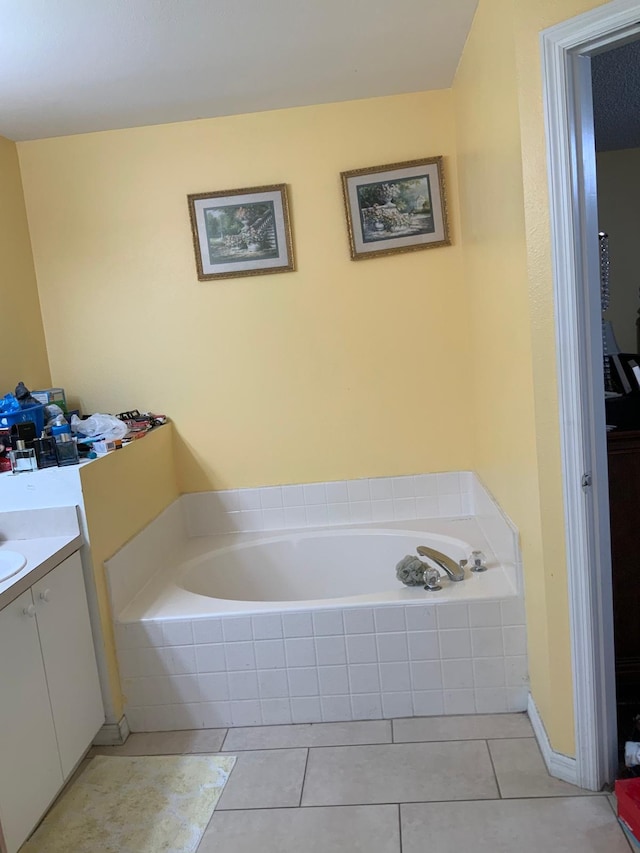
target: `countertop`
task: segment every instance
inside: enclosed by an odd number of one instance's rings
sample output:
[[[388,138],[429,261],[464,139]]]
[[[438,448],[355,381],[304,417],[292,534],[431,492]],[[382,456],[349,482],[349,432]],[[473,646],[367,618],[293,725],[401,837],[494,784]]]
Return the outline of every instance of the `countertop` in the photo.
[[[0,610],[4,608],[40,579],[82,546],[83,542],[79,527],[76,507],[59,507],[51,509],[38,509],[23,511],[0,513],[0,551],[6,550],[17,551],[23,554],[27,561],[25,566],[13,576],[0,583]]]

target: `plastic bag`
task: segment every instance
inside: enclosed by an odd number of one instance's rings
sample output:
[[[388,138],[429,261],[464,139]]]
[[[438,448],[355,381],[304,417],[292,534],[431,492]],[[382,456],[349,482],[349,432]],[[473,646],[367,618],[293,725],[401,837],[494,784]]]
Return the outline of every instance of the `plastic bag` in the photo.
[[[108,414],[94,414],[85,420],[81,420],[74,414],[71,419],[71,428],[72,432],[85,436],[101,440],[105,440],[122,439],[128,433],[128,427],[124,422],[113,416]]]

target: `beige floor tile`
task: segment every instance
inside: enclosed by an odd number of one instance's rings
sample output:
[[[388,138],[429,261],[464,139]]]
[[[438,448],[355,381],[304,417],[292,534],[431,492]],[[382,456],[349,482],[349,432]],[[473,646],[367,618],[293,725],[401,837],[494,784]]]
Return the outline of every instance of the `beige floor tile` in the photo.
[[[533,730],[526,713],[508,714],[430,717],[399,719],[393,720],[393,730],[394,742],[443,741],[534,737]]]
[[[342,805],[473,799],[485,799],[499,796],[486,744],[483,740],[457,743],[420,743],[310,749],[302,801],[302,805]]]
[[[303,853],[400,853],[399,826],[397,805],[370,807],[287,809],[244,811],[216,811],[198,849],[199,853]]]
[[[218,810],[275,808],[282,807],[295,807],[299,805],[307,757],[307,748],[271,750],[240,753],[217,807]]]
[[[489,746],[502,798],[561,797],[587,795],[592,793],[551,777],[548,773],[536,741],[529,739],[513,739],[509,740],[489,740]]]
[[[629,846],[604,796],[570,798],[477,802],[465,803],[463,807],[455,803],[435,804],[411,804],[401,806],[402,844],[403,853],[424,853],[430,851],[441,853],[459,853],[464,850],[483,853],[559,853],[629,853]]]
[[[102,746],[93,748],[91,755],[99,755],[122,756],[204,753],[218,752],[222,745],[227,729],[200,729],[196,730],[142,733],[132,733],[124,744],[119,746]]]
[[[358,722],[303,724],[277,726],[243,727],[230,729],[224,745],[224,751],[236,752],[242,750],[252,750],[297,747],[349,745],[354,744],[391,743],[391,721],[381,720]]]

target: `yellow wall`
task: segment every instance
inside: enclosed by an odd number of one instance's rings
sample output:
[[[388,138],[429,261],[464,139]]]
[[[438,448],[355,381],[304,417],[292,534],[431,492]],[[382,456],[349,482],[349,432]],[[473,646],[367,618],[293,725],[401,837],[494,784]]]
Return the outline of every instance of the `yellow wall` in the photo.
[[[167,425],[151,432],[144,437],[81,468],[80,473],[99,609],[100,613],[111,693],[117,718],[122,715],[122,703],[109,600],[104,571],[104,561],[108,559],[177,498],[173,448],[173,426]]]
[[[16,144],[0,136],[0,298],[2,305],[2,333],[0,337],[0,396],[13,391],[18,381],[23,381],[31,389],[51,386],[50,375],[25,209]]]
[[[445,155],[448,192],[453,201],[457,195],[454,127],[451,92],[441,91],[20,143],[19,151],[53,377],[88,410],[120,411],[134,406],[163,411],[174,419],[178,435],[177,460],[182,491],[470,468],[469,434],[468,310],[462,277],[456,202],[451,205],[453,246],[358,262],[350,261],[339,172],[437,154]],[[187,193],[284,182],[289,185],[299,272],[210,282],[197,281],[186,200]]]

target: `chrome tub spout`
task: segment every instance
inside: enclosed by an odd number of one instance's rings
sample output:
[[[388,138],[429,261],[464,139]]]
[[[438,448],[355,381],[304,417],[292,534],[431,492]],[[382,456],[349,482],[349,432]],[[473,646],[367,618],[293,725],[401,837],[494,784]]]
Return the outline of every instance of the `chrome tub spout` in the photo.
[[[465,561],[460,564],[455,563],[450,557],[434,549],[424,546],[418,546],[416,550],[419,556],[424,556],[431,560],[444,570],[451,581],[456,582],[464,580],[464,569]]]

